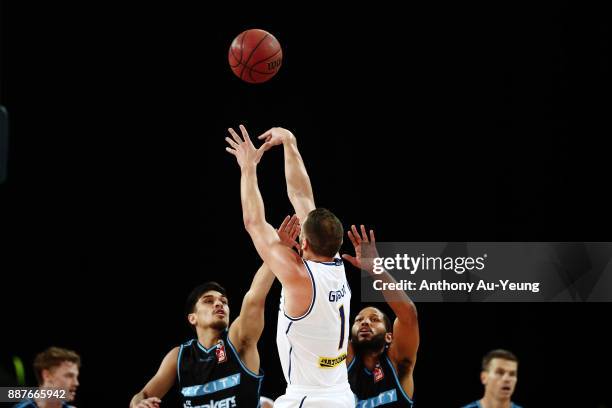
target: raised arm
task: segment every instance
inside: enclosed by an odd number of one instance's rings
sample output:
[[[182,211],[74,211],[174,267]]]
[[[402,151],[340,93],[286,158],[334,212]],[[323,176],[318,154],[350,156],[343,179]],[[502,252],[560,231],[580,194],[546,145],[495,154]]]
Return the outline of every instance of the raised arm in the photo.
[[[179,347],[174,347],[164,358],[157,372],[139,393],[134,396],[130,403],[130,408],[159,408],[162,399],[174,384],[177,373],[177,364]]]
[[[240,314],[234,321],[231,326],[229,331],[230,339],[239,350],[243,347],[256,344],[260,338],[264,325],[264,321],[265,299],[274,281],[275,276],[266,264],[262,264],[254,277],[250,288],[246,293],[243,299]]]
[[[266,143],[257,150],[253,145],[245,128],[241,125],[242,140],[233,129],[228,129],[233,138],[226,137],[226,140],[230,146],[225,149],[236,158],[241,170],[241,197],[244,225],[252,240],[258,253],[281,283],[287,295],[288,302],[286,307],[290,314],[300,313],[308,308],[312,295],[311,290],[304,290],[311,287],[310,277],[299,255],[283,244],[276,231],[266,220],[263,200],[258,185],[256,170],[264,151],[270,146]]]
[[[266,297],[274,281],[275,276],[267,265],[263,264],[254,276],[252,283],[243,300],[240,314],[232,324],[229,331],[230,339],[235,346],[239,348],[255,345],[259,340],[264,327],[264,314]],[[300,227],[297,216],[291,217],[287,216],[277,231],[279,237],[282,244],[290,248],[297,246],[296,239],[300,231]]]
[[[260,363],[259,354],[257,350],[257,343],[261,336],[264,327],[265,301],[268,293],[274,281],[275,276],[267,265],[263,264],[254,276],[251,286],[245,295],[242,304],[240,314],[231,325],[229,331],[229,338],[236,348],[246,366],[253,372],[258,372]],[[277,232],[282,243],[289,248],[297,246],[296,239],[300,231],[297,216],[291,217],[287,216]]]
[[[278,127],[274,127],[258,137],[265,140],[268,148],[275,145],[282,144],[284,149],[285,174],[287,186],[287,193],[297,215],[302,223],[310,211],[316,209],[310,179],[298,148],[296,138],[289,130]]]
[[[411,396],[413,391],[412,371],[415,365],[417,352],[420,340],[416,306],[404,291],[385,290],[381,293],[396,316],[393,326],[393,340],[389,348],[389,356],[398,369],[402,386]],[[363,225],[361,225],[361,236],[353,224],[347,234],[355,249],[355,256],[343,255],[342,257],[356,267],[366,271],[373,278],[381,280],[386,283],[396,283],[395,279],[386,270],[379,274],[373,273],[372,260],[378,256],[375,244],[374,230],[370,230],[369,238]]]

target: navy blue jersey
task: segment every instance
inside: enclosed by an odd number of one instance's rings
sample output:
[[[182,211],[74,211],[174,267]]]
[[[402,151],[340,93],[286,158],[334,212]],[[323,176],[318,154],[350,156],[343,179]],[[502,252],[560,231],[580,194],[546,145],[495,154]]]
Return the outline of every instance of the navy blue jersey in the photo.
[[[38,405],[34,402],[36,401],[29,399],[31,400],[25,400],[20,402],[16,404],[13,408],[38,408]],[[74,408],[74,407],[70,405],[64,401],[63,403],[62,401],[62,408]]]
[[[365,366],[361,357],[357,353],[348,368],[348,377],[351,388],[358,400],[356,408],[371,408],[375,407],[390,408],[413,408],[413,401],[406,393],[401,386],[397,373],[388,356],[386,350],[380,355],[378,366],[372,371],[368,370]]]
[[[208,349],[202,346],[197,339],[193,339],[180,346],[177,365],[179,389],[184,407],[208,407],[255,408],[259,406],[260,389],[263,373],[256,374],[245,367],[234,347],[228,338],[227,329],[222,335],[218,344]]]
[[[483,408],[479,401],[475,401],[461,408]],[[523,408],[519,406],[511,402],[511,408]]]

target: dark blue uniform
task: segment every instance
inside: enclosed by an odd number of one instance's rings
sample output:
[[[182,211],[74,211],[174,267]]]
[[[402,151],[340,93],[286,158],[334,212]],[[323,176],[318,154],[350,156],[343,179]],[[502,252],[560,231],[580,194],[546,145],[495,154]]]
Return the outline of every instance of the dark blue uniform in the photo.
[[[33,401],[35,400],[24,400],[13,406],[15,407],[12,408],[38,408],[38,405]],[[62,408],[74,408],[74,407],[68,404],[64,401],[63,403],[62,401]]]
[[[181,396],[183,407],[220,408],[255,408],[259,406],[260,388],[263,377],[261,370],[257,375],[245,367],[234,347],[228,339],[227,329],[222,335],[220,342],[208,350],[195,339],[189,341],[180,346],[177,365],[179,389]]]
[[[372,408],[376,407],[391,408],[413,408],[413,401],[405,392],[401,386],[397,373],[390,360],[386,350],[379,356],[379,365],[373,371],[369,371],[364,365],[362,359],[357,353],[348,368],[348,377],[351,388],[358,400],[356,408]]]
[[[483,408],[479,401],[475,401],[461,408]],[[511,408],[523,408],[519,406],[511,402]]]

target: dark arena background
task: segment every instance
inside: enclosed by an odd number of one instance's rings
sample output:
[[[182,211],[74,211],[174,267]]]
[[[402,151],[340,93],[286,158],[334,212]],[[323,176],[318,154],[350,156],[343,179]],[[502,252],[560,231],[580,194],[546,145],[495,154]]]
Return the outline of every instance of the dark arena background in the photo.
[[[226,128],[245,124],[253,137],[276,125],[294,131],[312,181],[317,205],[333,210],[346,226],[363,223],[375,229],[379,241],[612,241],[610,207],[610,14],[562,2],[470,6],[462,4],[379,8],[355,3],[343,11],[308,3],[287,8],[215,10],[187,2],[127,4],[1,2],[1,104],[8,109],[9,131],[7,178],[0,186],[0,348],[2,385],[15,385],[14,356],[24,361],[26,385],[36,385],[31,362],[37,353],[53,344],[78,351],[83,360],[76,407],[124,407],[156,371],[166,352],[192,337],[182,310],[191,287],[211,279],[227,287],[234,318],[260,260],[242,224],[238,166],[225,149]],[[520,359],[515,401],[525,407],[610,407],[610,303],[422,303],[418,304],[421,341],[415,372],[415,400],[418,407],[458,407],[483,396],[479,373],[481,356],[495,347],[512,350]],[[241,82],[230,70],[226,54],[233,38],[247,28],[262,28],[274,34],[283,48],[283,64],[277,76],[258,86]],[[281,148],[266,152],[257,172],[269,222],[277,225],[292,211],[286,193]],[[274,341],[280,284],[276,283],[268,297],[265,328],[259,347],[265,378],[261,394],[275,398],[286,389]],[[353,316],[359,307],[359,270],[346,266],[353,289]],[[175,390],[161,406],[173,406]],[[353,251],[347,239],[342,252]]]

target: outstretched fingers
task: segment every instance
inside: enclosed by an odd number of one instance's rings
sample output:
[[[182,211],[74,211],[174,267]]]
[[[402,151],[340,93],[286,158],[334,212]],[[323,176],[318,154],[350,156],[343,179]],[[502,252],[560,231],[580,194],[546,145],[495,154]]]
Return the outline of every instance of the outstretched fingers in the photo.
[[[366,232],[365,226],[363,224],[360,226],[361,232],[362,240],[367,243],[369,242],[368,235]]]
[[[239,145],[243,142],[236,132],[231,128],[228,128],[228,131],[236,143]]]
[[[233,139],[229,137],[225,137],[226,142],[234,149],[237,149],[239,147],[238,143],[236,143]]]
[[[357,244],[358,245],[360,245],[362,241],[362,238],[355,225],[352,225],[351,228],[352,233]]]
[[[250,145],[253,146],[252,142],[245,127],[242,124],[238,126],[240,130],[244,141]]]
[[[287,215],[284,219],[279,228],[280,231],[284,231],[289,223],[291,219],[291,216]]]
[[[357,239],[354,234],[350,229],[347,233],[350,240],[352,244],[355,248],[359,246],[359,242],[358,244]],[[354,226],[351,227],[354,228]]]
[[[292,239],[295,240],[296,240],[299,235],[301,230],[301,226],[298,218],[297,215],[293,215],[292,220],[293,220],[293,224],[291,234]]]

